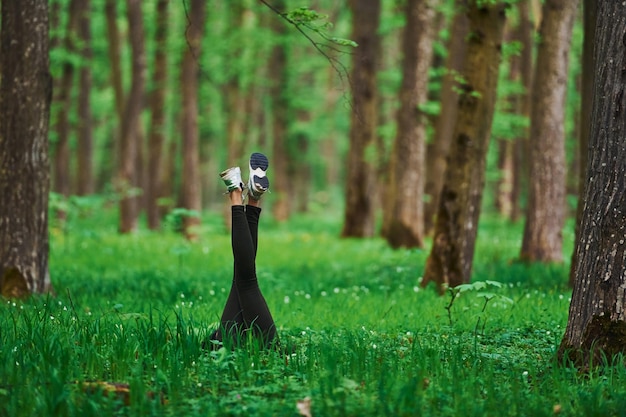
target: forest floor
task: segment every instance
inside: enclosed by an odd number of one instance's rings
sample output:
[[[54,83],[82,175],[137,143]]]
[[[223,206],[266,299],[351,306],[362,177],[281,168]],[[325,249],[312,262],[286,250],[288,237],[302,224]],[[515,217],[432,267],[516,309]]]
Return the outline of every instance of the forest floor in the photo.
[[[254,348],[203,353],[201,343],[217,324],[232,278],[230,239],[219,213],[205,213],[198,242],[191,244],[171,231],[157,233],[142,230],[131,236],[118,236],[113,211],[90,216],[72,216],[68,222],[51,226],[50,272],[57,295],[35,297],[23,302],[5,300],[0,310],[0,415],[15,416],[165,415],[170,416],[409,416],[607,416],[626,415],[626,369],[608,364],[584,375],[556,360],[555,355],[565,328],[571,292],[567,285],[569,265],[526,265],[515,261],[521,241],[522,224],[511,224],[488,214],[480,224],[472,282],[455,298],[418,285],[429,250],[391,250],[382,239],[339,239],[341,216],[296,217],[285,225],[274,222],[269,215],[262,219],[257,266],[260,284],[278,326],[281,345],[289,351],[260,351]],[[572,228],[565,231],[566,259],[571,255]]]

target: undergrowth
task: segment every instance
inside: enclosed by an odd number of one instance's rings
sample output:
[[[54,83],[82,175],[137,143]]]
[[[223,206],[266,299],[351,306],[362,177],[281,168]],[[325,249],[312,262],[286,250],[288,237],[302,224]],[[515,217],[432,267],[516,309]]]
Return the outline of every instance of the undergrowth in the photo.
[[[481,222],[472,283],[440,296],[432,289],[419,287],[428,250],[392,250],[380,239],[339,239],[340,224],[337,219],[302,217],[283,225],[263,218],[257,263],[260,283],[278,326],[281,350],[261,351],[254,346],[233,351],[202,352],[200,345],[218,322],[231,280],[232,260],[229,235],[219,214],[205,214],[199,241],[191,244],[172,231],[150,232],[143,230],[130,237],[116,234],[112,212],[73,218],[66,225],[52,227],[50,269],[57,296],[40,296],[21,302],[6,299],[0,307],[0,413],[9,416],[54,415],[298,416],[297,404],[308,397],[310,411],[317,416],[519,416],[593,416],[626,415],[626,370],[610,364],[583,375],[554,359],[564,331],[571,293],[567,286],[568,264],[545,266],[516,263],[522,227],[489,217]]]

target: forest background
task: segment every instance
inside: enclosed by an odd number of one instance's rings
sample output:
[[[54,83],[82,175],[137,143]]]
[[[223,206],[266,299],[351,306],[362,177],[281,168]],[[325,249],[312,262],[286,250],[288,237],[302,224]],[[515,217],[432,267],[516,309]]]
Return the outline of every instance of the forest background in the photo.
[[[121,209],[120,230],[127,232],[136,228],[138,213],[147,213],[147,226],[158,229],[162,218],[176,208],[183,218],[194,217],[194,211],[219,208],[224,202],[217,172],[231,165],[245,165],[248,153],[263,150],[276,165],[276,179],[266,204],[280,222],[294,213],[319,209],[338,215],[345,204],[343,191],[355,184],[347,184],[351,105],[350,61],[355,50],[345,39],[351,39],[351,11],[344,3],[318,1],[308,6],[328,16],[309,23],[318,31],[306,30],[310,39],[259,1],[211,3],[200,14],[206,19],[200,32],[194,32],[194,13],[189,2],[148,2],[141,4],[141,44],[133,41],[124,3],[94,0],[85,2],[67,0],[51,2],[51,68],[56,88],[51,112],[52,204],[62,219],[69,196],[92,195],[88,200],[70,199],[76,204],[97,204],[136,195],[137,210]],[[522,21],[519,7],[509,7],[508,15],[496,110],[488,156],[484,206],[516,221],[522,216],[529,182],[527,163],[527,143],[529,114],[515,104],[527,91],[519,72],[521,50],[534,48],[536,40],[525,46],[514,35]],[[406,19],[402,1],[384,1],[380,13],[380,55],[376,71],[376,93],[379,97],[375,142],[365,151],[378,180],[370,194],[380,208],[389,174],[390,160],[397,132],[396,115],[402,78],[401,38]],[[448,52],[454,33],[455,1],[441,1],[428,24],[433,26],[432,63],[427,72],[427,101],[419,106],[426,120],[427,162],[437,157],[436,131],[445,76],[450,76]],[[574,27],[565,112],[565,141],[568,171],[566,187],[568,213],[574,213],[578,194],[582,24],[580,12]],[[124,125],[129,103],[139,103],[140,124],[135,133],[127,136]],[[541,18],[540,2],[529,2],[524,9],[535,28]],[[273,5],[282,10],[298,10],[297,1]],[[197,106],[197,124],[189,120],[189,106]],[[197,103],[190,99],[185,86],[197,89]],[[426,230],[432,230],[432,213],[426,216]],[[432,170],[424,170],[429,184]],[[426,190],[426,206],[431,199]]]

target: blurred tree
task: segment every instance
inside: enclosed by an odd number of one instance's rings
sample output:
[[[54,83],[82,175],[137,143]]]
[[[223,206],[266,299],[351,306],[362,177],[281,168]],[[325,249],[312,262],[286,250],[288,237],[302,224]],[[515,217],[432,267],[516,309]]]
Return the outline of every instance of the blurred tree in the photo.
[[[148,228],[152,230],[160,229],[161,215],[159,207],[159,199],[165,196],[164,179],[166,173],[164,161],[165,123],[165,112],[167,85],[167,77],[168,57],[166,43],[167,39],[169,14],[168,9],[169,0],[158,0],[156,5],[155,28],[154,66],[153,70],[152,89],[150,96],[151,124],[148,138],[148,171],[146,187],[146,208]]]
[[[594,55],[595,34],[597,15],[597,0],[583,0],[583,12],[584,32],[582,66],[582,78],[581,82],[582,98],[580,117],[579,142],[579,180],[578,201],[576,214],[575,231],[575,246],[572,256],[569,279],[570,286],[574,287],[577,261],[577,247],[580,241],[580,228],[584,205],[585,188],[587,184],[586,180],[588,159],[588,150],[593,97],[594,75],[595,64]]]
[[[132,60],[131,64],[132,76],[132,81],[123,113],[120,148],[120,164],[118,174],[118,190],[121,194],[119,227],[120,233],[130,233],[136,229],[138,216],[138,202],[135,194],[139,178],[139,173],[137,163],[137,156],[139,151],[141,135],[140,118],[143,107],[143,98],[145,83],[145,75],[146,67],[145,58],[143,18],[140,0],[127,0],[127,15],[129,31],[129,38],[132,50]]]
[[[533,52],[532,33],[532,25],[529,18],[528,0],[517,1],[517,21],[515,27],[510,27],[506,36],[508,43],[519,45],[520,51],[511,56],[509,73],[510,85],[517,86],[510,96],[507,111],[513,116],[521,116],[525,119],[530,118],[530,92],[532,88]],[[519,219],[521,212],[521,197],[524,173],[527,177],[526,165],[528,144],[528,128],[520,128],[517,137],[501,139],[498,142],[499,151],[498,160],[498,165],[500,172],[500,178],[497,189],[496,206],[500,214],[514,221]]]
[[[351,39],[358,44],[353,54],[351,75],[350,79],[352,90],[352,102],[350,132],[350,143],[348,153],[346,186],[345,190],[346,198],[343,229],[341,235],[345,237],[364,237],[373,236],[375,225],[375,212],[377,196],[375,177],[377,162],[376,142],[378,113],[378,97],[376,77],[380,52],[380,40],[377,32],[380,19],[380,0],[373,0],[365,2],[350,1],[353,16]]]
[[[434,11],[430,0],[408,0],[405,13],[406,17],[402,46],[403,55],[402,68],[402,83],[399,93],[400,108],[397,113],[397,131],[391,158],[389,188],[384,199],[383,235],[392,247],[422,247],[424,236],[423,198],[425,173],[424,166],[425,158],[426,120],[423,116],[421,107],[425,104],[428,94],[428,72],[432,58],[432,51]]]
[[[561,358],[568,358],[581,368],[609,363],[613,363],[612,356],[626,353],[626,265],[626,148],[623,143],[626,132],[626,103],[624,69],[626,65],[626,46],[624,35],[626,31],[626,4],[610,0],[601,0],[596,3],[597,21],[595,29],[594,71],[595,77],[589,139],[589,165],[586,171],[586,188],[579,240],[577,247],[574,286],[566,331],[558,351]],[[593,14],[594,9],[585,8],[586,18]],[[589,36],[594,37],[593,30]]]
[[[432,233],[441,190],[445,175],[446,163],[453,135],[458,111],[458,75],[462,69],[467,47],[465,39],[468,33],[468,18],[462,6],[463,0],[455,0],[455,11],[449,27],[450,34],[447,43],[447,55],[445,67],[446,71],[443,77],[440,96],[440,111],[436,120],[434,137],[432,143],[427,149],[426,167],[425,172],[426,178],[424,194],[425,198],[424,209],[424,230],[426,234]]]
[[[44,0],[2,1],[0,27],[0,55],[4,64],[0,70],[0,193],[2,200],[0,207],[0,293],[6,297],[19,297],[52,290],[48,271],[48,196],[50,185],[48,150],[48,135],[50,103],[52,94],[52,78],[49,71],[49,53],[48,2]]]
[[[94,193],[93,166],[93,143],[91,106],[90,101],[92,82],[91,66],[92,62],[91,33],[91,0],[82,0],[77,2],[78,7],[77,14],[77,32],[80,48],[81,62],[79,72],[78,106],[77,113],[78,117],[77,142],[77,176],[76,192],[79,196]]]
[[[438,209],[432,248],[426,264],[422,285],[425,286],[432,281],[442,290],[447,286],[452,287],[470,281],[477,229],[485,178],[486,158],[495,106],[499,68],[502,46],[506,4],[502,2],[488,3],[474,0],[468,2],[469,35],[460,96],[458,103],[459,109]]]
[[[284,221],[288,219],[291,212],[290,197],[293,185],[288,172],[288,150],[287,141],[289,117],[288,95],[285,83],[288,78],[287,65],[286,25],[281,19],[274,19],[272,23],[275,40],[274,46],[271,53],[269,65],[270,86],[272,123],[272,181],[273,205],[272,209],[274,217],[279,221]],[[274,7],[279,10],[284,10],[285,5],[283,0],[275,1]]]
[[[55,105],[54,128],[56,135],[56,140],[54,150],[54,175],[53,190],[67,198],[71,193],[70,166],[70,146],[69,139],[71,130],[70,115],[70,107],[71,93],[74,85],[75,65],[74,55],[76,51],[75,41],[79,7],[79,0],[70,0],[67,12],[67,21],[64,35],[58,45],[63,48],[65,55],[60,76],[54,80]],[[64,218],[66,214],[62,209],[56,213],[59,218]]]
[[[565,137],[564,128],[567,79],[572,29],[578,5],[578,0],[547,0],[544,5],[539,33],[540,41],[538,48],[533,87],[530,134],[530,168],[529,193],[524,234],[520,256],[522,260],[546,262],[563,261],[562,239],[562,230],[566,214],[565,207]]]
[[[205,0],[191,0],[187,16],[188,20],[186,35],[188,45],[183,54],[181,74],[182,108],[181,120],[182,132],[182,190],[181,199],[183,209],[195,211],[199,215],[188,215],[184,217],[183,222],[184,232],[188,239],[193,240],[197,238],[195,228],[200,222],[199,214],[201,210],[200,169],[199,150],[198,109],[198,102],[199,78],[198,65],[205,22],[206,4]]]

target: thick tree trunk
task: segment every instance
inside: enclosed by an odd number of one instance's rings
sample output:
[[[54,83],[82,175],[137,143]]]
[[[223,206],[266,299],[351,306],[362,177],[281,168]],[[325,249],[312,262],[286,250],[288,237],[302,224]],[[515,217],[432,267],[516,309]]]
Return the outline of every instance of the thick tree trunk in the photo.
[[[524,234],[520,258],[528,261],[551,262],[559,262],[563,260],[562,245],[562,229],[565,218],[565,165],[564,126],[566,89],[572,28],[578,2],[577,0],[547,0],[544,4],[543,18],[540,29],[540,43],[538,49],[533,91],[530,136],[531,145],[530,164],[529,197]]]
[[[459,101],[458,118],[454,128],[453,140],[437,215],[433,245],[427,261],[422,286],[434,281],[442,291],[445,286],[453,287],[470,281],[475,243],[485,177],[486,159],[496,98],[497,84],[505,18],[505,5],[501,3],[477,5],[477,1],[470,1],[468,6],[469,30],[467,54],[463,74],[464,82],[461,88],[462,92]]]
[[[595,38],[595,75],[593,107],[589,140],[589,165],[586,171],[586,188],[583,213],[576,258],[575,281],[567,327],[559,351],[561,357],[565,356],[572,360],[580,367],[601,364],[604,356],[610,361],[612,355],[626,353],[626,243],[626,148],[623,141],[626,136],[626,103],[624,69],[626,65],[626,44],[623,37],[626,32],[626,4],[609,0],[599,0],[597,4],[597,20]]]
[[[0,29],[0,57],[12,65],[2,65],[0,76],[0,193],[2,200],[0,207],[0,291],[4,297],[21,297],[29,294],[51,290],[48,268],[48,200],[49,186],[48,133],[50,104],[52,92],[52,80],[49,71],[48,2],[44,0],[21,0],[2,3]]]
[[[445,67],[447,71],[442,80],[440,104],[440,112],[435,125],[435,135],[432,145],[428,149],[426,161],[426,173],[424,213],[424,228],[426,234],[430,234],[434,227],[435,217],[439,203],[440,194],[444,179],[448,155],[453,136],[455,123],[457,118],[459,96],[456,90],[457,82],[457,74],[461,72],[467,49],[465,40],[468,33],[468,22],[467,15],[461,7],[462,0],[456,0],[456,11],[450,27],[451,34],[448,43],[448,54]]]
[[[351,37],[358,45],[353,54],[351,75],[352,101],[350,136],[347,167],[346,198],[343,229],[341,235],[345,237],[366,237],[373,236],[375,227],[376,189],[375,175],[377,166],[376,155],[376,134],[378,115],[378,97],[376,77],[380,52],[380,41],[377,33],[380,19],[380,0],[371,0],[366,2],[350,2],[353,14],[353,31]]]
[[[182,176],[182,208],[195,211],[199,214],[201,210],[200,168],[198,119],[198,100],[199,80],[197,68],[197,60],[201,52],[201,42],[204,31],[205,17],[205,0],[192,0],[189,13],[190,25],[187,31],[187,40],[189,44],[183,56],[181,75],[182,107],[182,155],[183,159]],[[184,232],[188,239],[193,240],[197,238],[197,233],[195,229],[200,223],[200,218],[196,216],[185,216],[183,222]]]
[[[575,228],[575,247],[572,255],[569,279],[570,286],[573,287],[575,282],[575,273],[577,262],[577,247],[580,241],[580,228],[584,205],[584,199],[586,184],[586,172],[588,161],[588,149],[592,109],[595,64],[594,57],[595,29],[597,14],[597,0],[583,0],[583,7],[584,33],[582,67],[581,94],[581,104],[579,138],[579,166],[578,170],[580,175],[579,182],[578,199]]]
[[[153,85],[150,104],[151,112],[151,122],[149,135],[148,164],[148,171],[146,193],[147,224],[149,229],[156,230],[160,228],[159,199],[165,196],[163,186],[165,172],[163,160],[165,135],[165,105],[167,77],[167,50],[166,45],[168,21],[168,0],[158,0],[157,4]]]
[[[91,0],[82,0],[77,3],[81,6],[78,12],[78,33],[82,46],[81,54],[83,59],[83,62],[79,72],[78,115],[78,144],[77,148],[78,152],[76,184],[77,188],[75,192],[79,195],[86,195],[94,192],[93,168],[93,147],[92,120],[90,99],[92,79],[91,68],[91,62],[92,54],[91,45],[90,10]]]
[[[389,192],[384,218],[385,222],[385,238],[392,247],[422,247],[424,236],[424,216],[423,209],[425,145],[426,133],[425,118],[419,108],[426,102],[428,93],[428,72],[432,58],[432,41],[434,29],[432,25],[434,13],[429,0],[408,0],[406,7],[407,22],[405,26],[402,46],[403,54],[403,78],[399,96],[400,107],[397,113],[397,133],[391,158]]]
[[[126,105],[125,105],[120,148],[120,168],[118,178],[119,193],[121,192],[119,229],[121,233],[130,233],[136,229],[138,216],[137,199],[135,195],[135,189],[138,179],[137,156],[140,144],[140,116],[143,107],[142,103],[145,81],[145,65],[144,33],[140,0],[127,0],[127,16],[129,27],[129,34],[132,53],[132,82]]]

